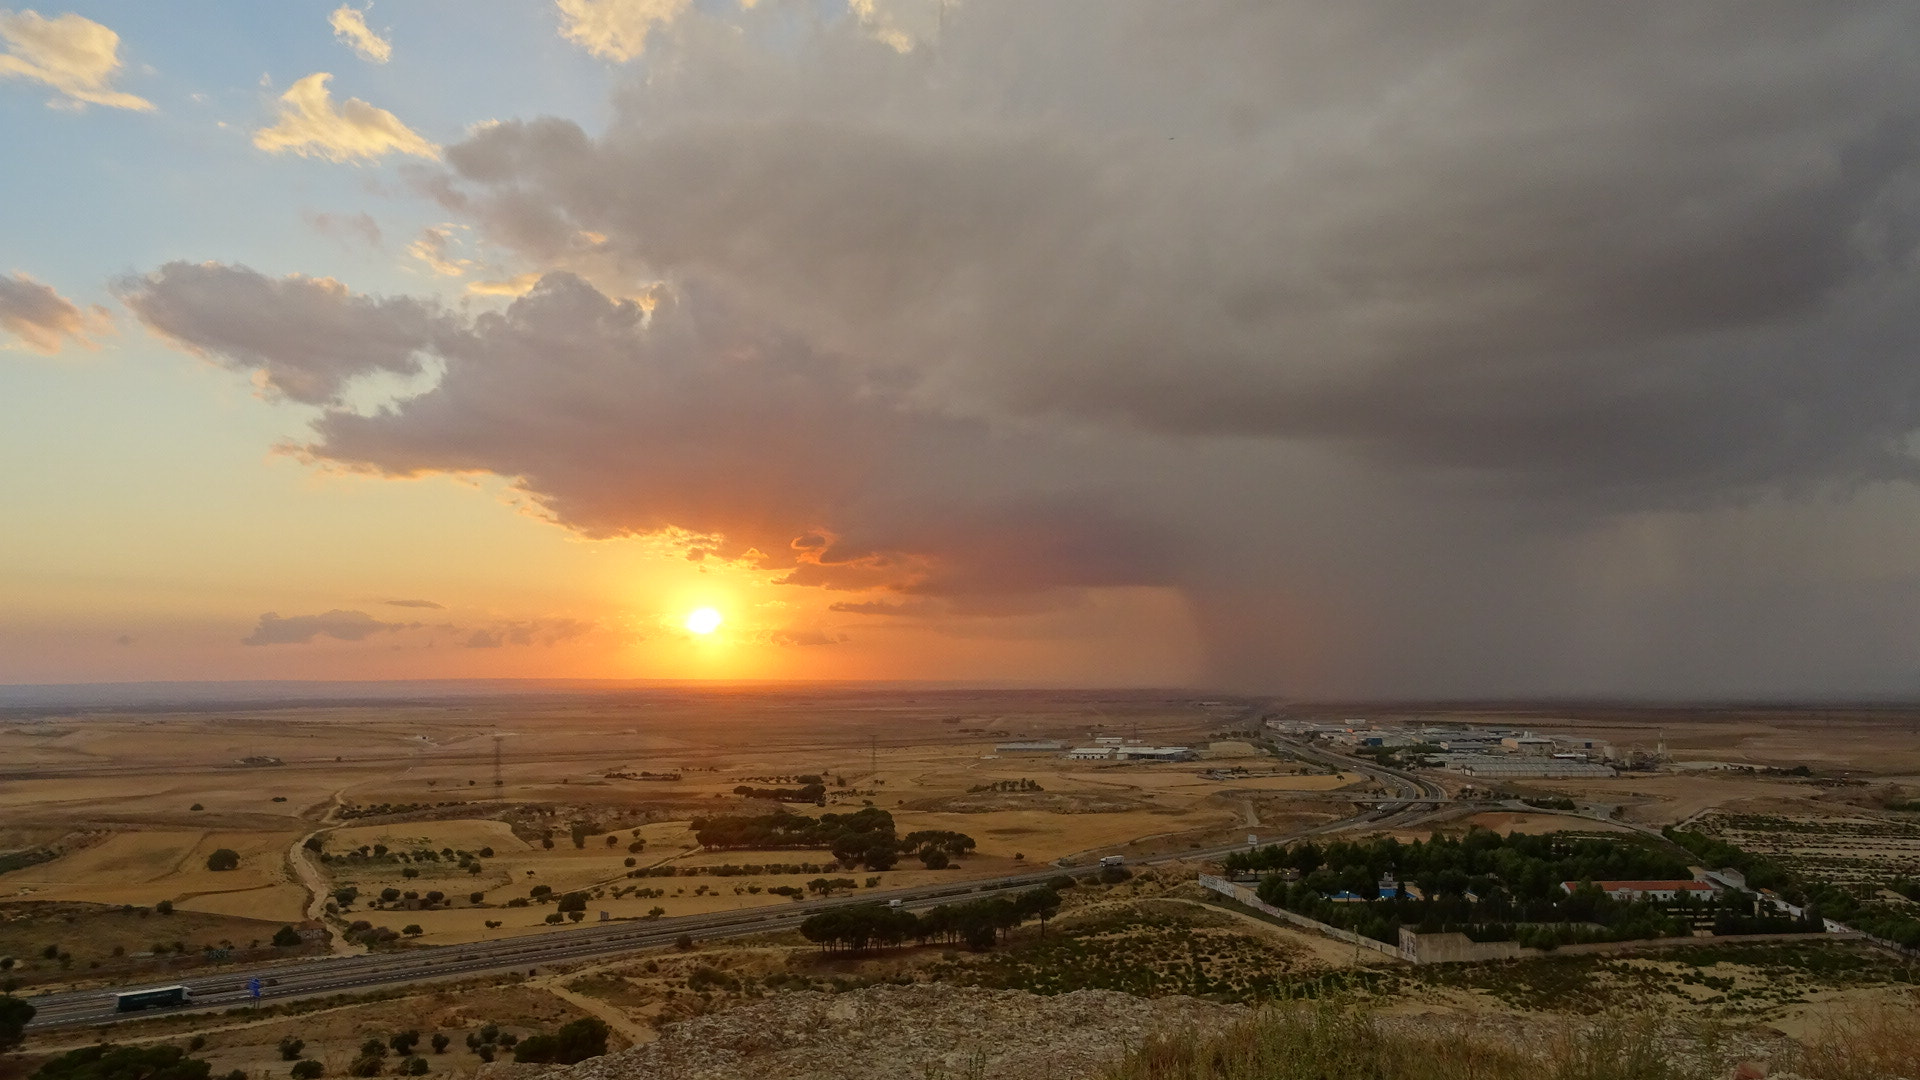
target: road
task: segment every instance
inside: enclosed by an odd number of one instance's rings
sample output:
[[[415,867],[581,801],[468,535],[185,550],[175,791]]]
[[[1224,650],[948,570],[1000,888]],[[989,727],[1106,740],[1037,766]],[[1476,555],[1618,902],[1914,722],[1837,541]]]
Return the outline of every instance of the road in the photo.
[[[1026,874],[906,889],[864,892],[855,897],[809,901],[782,906],[650,920],[592,923],[561,930],[466,945],[415,948],[397,952],[286,961],[243,972],[230,971],[183,979],[193,998],[192,1007],[128,1014],[115,1013],[114,992],[137,987],[99,988],[44,995],[29,999],[38,1011],[29,1027],[36,1030],[91,1026],[133,1017],[239,1007],[249,1003],[246,981],[255,974],[262,980],[262,1001],[278,1001],[548,966],[558,963],[603,958],[670,945],[683,934],[698,940],[725,939],[796,928],[806,917],[830,908],[900,900],[904,909],[917,910],[1034,887],[1062,874],[1081,876],[1097,872],[1098,865],[1067,868],[1049,865]],[[1289,742],[1288,748],[1306,759],[1365,774],[1388,788],[1396,801],[1334,822],[1263,840],[1266,845],[1363,826],[1398,827],[1432,812],[1435,806],[1402,800],[1445,796],[1438,786],[1405,774]],[[1245,843],[1128,860],[1134,866],[1219,858],[1249,848]]]

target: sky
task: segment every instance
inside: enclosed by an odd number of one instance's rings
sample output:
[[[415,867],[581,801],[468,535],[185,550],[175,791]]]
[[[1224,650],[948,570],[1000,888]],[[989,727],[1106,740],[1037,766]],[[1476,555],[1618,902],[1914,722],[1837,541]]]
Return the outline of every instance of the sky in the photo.
[[[460,678],[870,679],[1235,688],[1306,697],[1840,697],[1920,694],[1920,500],[1914,488],[1920,370],[1920,9],[1907,2],[1620,4],[1246,0],[431,0],[125,3],[0,11],[0,682]]]

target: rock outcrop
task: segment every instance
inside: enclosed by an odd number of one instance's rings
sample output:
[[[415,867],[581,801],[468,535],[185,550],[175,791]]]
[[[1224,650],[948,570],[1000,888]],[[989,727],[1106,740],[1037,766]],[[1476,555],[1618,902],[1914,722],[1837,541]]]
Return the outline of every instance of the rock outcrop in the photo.
[[[1177,997],[1150,999],[1093,989],[1054,996],[933,984],[877,987],[837,994],[795,992],[669,1026],[658,1041],[567,1067],[537,1071],[521,1066],[497,1080],[923,1080],[940,1077],[952,1080],[1084,1080],[1095,1076],[1152,1033],[1173,1029],[1216,1029],[1248,1015],[1246,1008]],[[491,1069],[481,1080],[496,1080]]]

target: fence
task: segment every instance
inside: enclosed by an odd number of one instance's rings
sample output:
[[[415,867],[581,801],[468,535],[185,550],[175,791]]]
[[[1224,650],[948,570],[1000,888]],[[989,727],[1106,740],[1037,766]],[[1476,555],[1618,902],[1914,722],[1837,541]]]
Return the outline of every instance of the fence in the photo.
[[[1370,949],[1397,960],[1403,959],[1400,949],[1392,945],[1361,935],[1273,906],[1259,899],[1253,890],[1218,877],[1202,874],[1198,879],[1201,886],[1231,899],[1249,908],[1299,927],[1345,943]]]

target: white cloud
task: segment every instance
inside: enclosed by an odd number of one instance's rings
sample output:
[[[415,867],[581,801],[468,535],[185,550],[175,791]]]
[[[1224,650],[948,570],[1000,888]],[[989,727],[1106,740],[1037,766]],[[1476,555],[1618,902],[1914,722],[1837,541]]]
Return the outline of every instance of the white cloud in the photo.
[[[330,24],[336,36],[349,46],[362,58],[373,63],[385,63],[391,58],[392,48],[390,41],[381,37],[367,25],[363,11],[344,4],[330,14]]]
[[[690,6],[690,0],[555,0],[562,17],[561,34],[569,40],[585,48],[595,56],[618,61],[629,61],[644,51],[650,32],[673,22]]]
[[[0,10],[0,39],[5,41],[6,52],[0,55],[0,78],[20,78],[44,83],[62,95],[48,103],[55,107],[83,108],[88,104],[144,111],[155,108],[149,100],[111,88],[111,81],[122,65],[117,54],[120,37],[108,27],[72,13],[48,19],[29,9],[17,13]]]
[[[471,260],[457,256],[453,251],[455,226],[442,226],[423,227],[420,237],[407,247],[409,254],[427,264],[436,274],[456,277],[464,275],[473,264]]]
[[[86,312],[52,288],[19,272],[9,276],[0,274],[0,329],[17,337],[30,349],[50,356],[58,353],[66,339],[87,348],[97,348],[87,334],[111,329],[111,319],[106,310],[97,306]]]
[[[524,295],[536,285],[543,275],[537,271],[531,271],[501,280],[483,280],[470,283],[467,288],[468,292],[475,295],[516,297]]]
[[[375,159],[394,152],[427,158],[438,158],[440,148],[413,131],[390,112],[353,97],[336,109],[326,85],[331,75],[322,71],[298,80],[282,97],[277,123],[254,133],[254,146],[275,153],[289,151],[305,156],[323,157],[336,162]]]

